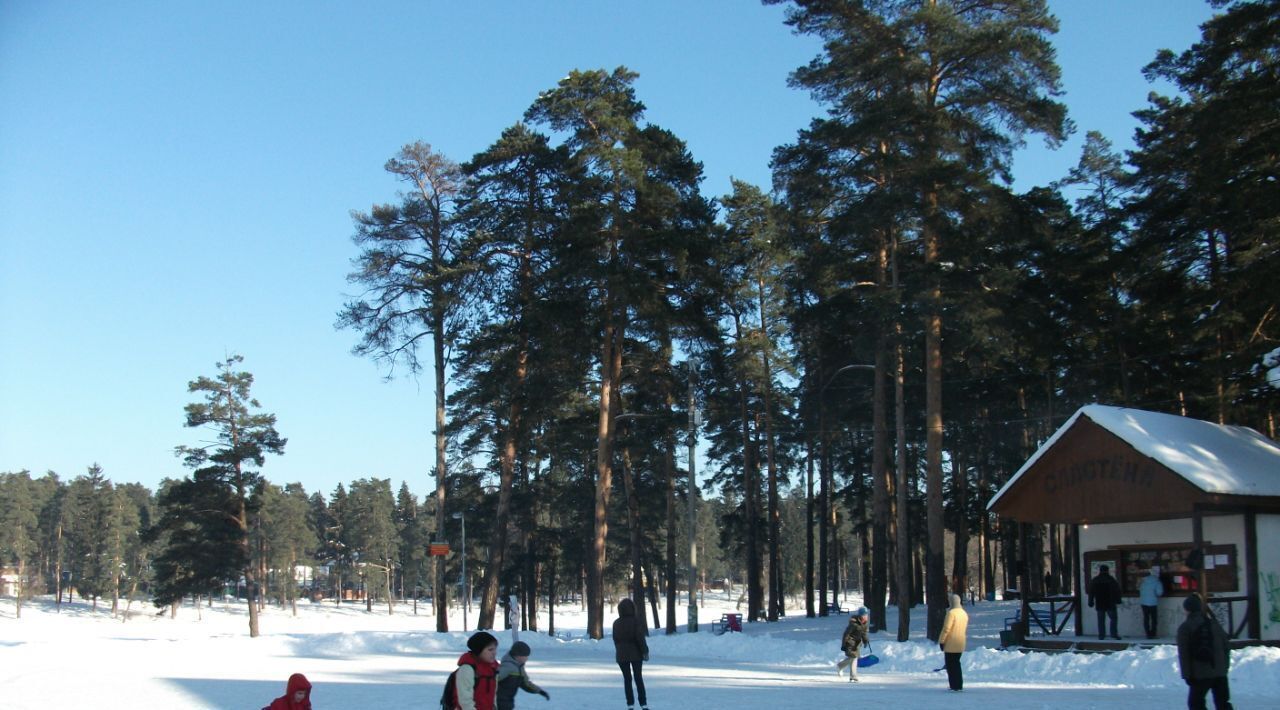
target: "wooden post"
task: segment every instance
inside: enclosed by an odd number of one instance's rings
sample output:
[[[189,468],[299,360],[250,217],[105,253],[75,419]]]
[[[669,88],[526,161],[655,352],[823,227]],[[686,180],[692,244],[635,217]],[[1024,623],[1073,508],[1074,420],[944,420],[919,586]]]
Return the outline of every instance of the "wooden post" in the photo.
[[[1030,607],[1028,599],[1030,587],[1031,569],[1031,559],[1029,525],[1018,521],[1019,544],[1022,560],[1019,566],[1020,575],[1018,579],[1021,614],[1022,635],[1024,639],[1030,635]]]
[[[1247,626],[1249,638],[1254,639],[1261,639],[1260,606],[1260,601],[1258,578],[1258,563],[1256,517],[1255,509],[1250,508],[1244,512],[1245,532],[1245,552],[1246,594],[1248,598],[1247,617]]]
[[[1072,524],[1071,545],[1073,558],[1072,563],[1072,568],[1074,580],[1075,612],[1075,631],[1077,636],[1084,636],[1083,608],[1085,602],[1083,590],[1082,570],[1083,564],[1081,553],[1080,524]]]
[[[1207,578],[1203,556],[1204,552],[1203,519],[1201,504],[1194,504],[1192,521],[1193,527],[1193,547],[1200,558],[1200,563],[1196,571],[1197,577],[1197,587],[1196,592],[1200,594],[1203,600],[1207,603],[1208,599]]]

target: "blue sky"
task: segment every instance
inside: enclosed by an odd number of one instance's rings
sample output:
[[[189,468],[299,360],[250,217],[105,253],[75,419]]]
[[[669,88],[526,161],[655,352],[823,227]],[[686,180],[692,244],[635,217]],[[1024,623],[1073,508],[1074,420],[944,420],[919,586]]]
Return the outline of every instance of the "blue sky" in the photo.
[[[202,437],[182,426],[187,381],[210,374],[227,353],[240,353],[256,379],[255,393],[290,443],[263,468],[268,479],[327,492],[358,477],[390,478],[422,495],[430,490],[432,398],[430,381],[395,377],[349,352],[357,334],[333,329],[335,314],[353,288],[344,281],[355,253],[349,211],[396,199],[397,185],[381,168],[402,144],[421,139],[460,163],[489,145],[537,96],[573,69],[628,67],[640,74],[636,89],[650,120],[682,137],[705,168],[704,194],[726,194],[731,176],[768,187],[770,154],[820,111],[805,94],[785,87],[787,74],[817,53],[815,40],[790,34],[779,7],[723,0],[620,2],[268,2],[61,2],[9,0],[0,4],[0,471],[55,471],[67,480],[98,461],[112,480],[147,484],[186,474],[172,450]],[[1099,130],[1126,149],[1150,87],[1139,72],[1159,48],[1184,49],[1211,11],[1201,0],[1055,0],[1049,4],[1062,23],[1055,41],[1076,136],[1056,152],[1034,139],[1015,159],[1015,186],[1021,190],[1060,178],[1076,160],[1085,130]]]

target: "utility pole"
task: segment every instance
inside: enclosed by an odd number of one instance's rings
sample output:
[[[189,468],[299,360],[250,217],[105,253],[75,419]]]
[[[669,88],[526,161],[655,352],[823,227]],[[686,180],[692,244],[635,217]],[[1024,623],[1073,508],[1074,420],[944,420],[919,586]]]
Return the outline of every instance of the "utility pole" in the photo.
[[[461,587],[461,591],[464,597],[463,602],[464,632],[468,630],[468,615],[470,596],[470,592],[468,584],[466,561],[467,550],[466,546],[465,517],[463,512],[456,512],[452,514],[453,519],[458,519],[461,523],[461,574],[462,578]]]
[[[699,421],[696,404],[694,383],[696,372],[692,359],[687,362],[689,373],[688,400],[688,468],[689,472],[688,483],[687,525],[689,540],[689,577],[688,632],[698,632],[698,611],[696,598],[697,576],[696,515],[696,431]]]

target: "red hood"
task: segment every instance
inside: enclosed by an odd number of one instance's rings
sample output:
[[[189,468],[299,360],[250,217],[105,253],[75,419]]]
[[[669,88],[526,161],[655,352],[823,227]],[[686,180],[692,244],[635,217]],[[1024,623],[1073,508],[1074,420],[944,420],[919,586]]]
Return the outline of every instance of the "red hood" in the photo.
[[[290,708],[301,710],[310,710],[311,706],[309,696],[312,685],[302,673],[294,673],[288,680],[285,698]],[[293,697],[294,693],[300,690],[306,691],[307,695],[302,703],[293,703]]]
[[[308,691],[308,696],[311,688],[311,684],[302,673],[295,673],[288,678],[287,687],[287,691],[290,695],[299,690],[304,690]]]

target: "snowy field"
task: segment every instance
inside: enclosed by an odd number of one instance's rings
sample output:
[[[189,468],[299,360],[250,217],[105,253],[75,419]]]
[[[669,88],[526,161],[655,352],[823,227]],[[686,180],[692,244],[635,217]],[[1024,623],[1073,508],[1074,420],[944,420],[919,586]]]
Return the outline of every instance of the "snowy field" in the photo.
[[[437,634],[427,606],[399,608],[389,617],[384,606],[369,615],[362,604],[300,604],[298,616],[269,606],[261,619],[262,636],[249,639],[244,604],[181,608],[176,619],[155,615],[148,605],[126,622],[78,602],[57,613],[47,598],[24,606],[22,619],[15,619],[12,600],[0,601],[0,708],[84,707],[105,708],[175,707],[257,710],[282,693],[287,676],[302,671],[314,683],[313,704],[318,710],[386,707],[435,709],[445,679],[464,646],[465,632]],[[862,671],[858,685],[836,678],[833,667],[845,618],[792,618],[775,624],[748,624],[743,634],[712,635],[705,623],[734,608],[733,602],[709,596],[701,614],[704,633],[666,636],[659,632],[650,640],[651,660],[643,669],[653,710],[681,708],[750,710],[845,707],[868,702],[884,708],[1173,708],[1185,706],[1185,687],[1177,675],[1175,650],[1167,646],[1102,655],[1024,653],[997,650],[1002,619],[1013,614],[1016,602],[981,603],[971,608],[970,650],[964,656],[965,692],[948,693],[939,650],[922,637],[923,609],[913,613],[913,640],[899,645],[889,634],[873,634],[873,648],[882,663]],[[585,639],[585,615],[573,605],[557,608],[557,638],[525,632],[520,637],[534,649],[528,667],[531,677],[551,693],[551,701],[521,692],[517,708],[625,708],[611,642]],[[1234,652],[1231,680],[1236,708],[1280,708],[1280,648],[1253,648]],[[499,632],[500,654],[510,645],[510,632]],[[461,614],[451,620],[451,628],[461,629]]]

